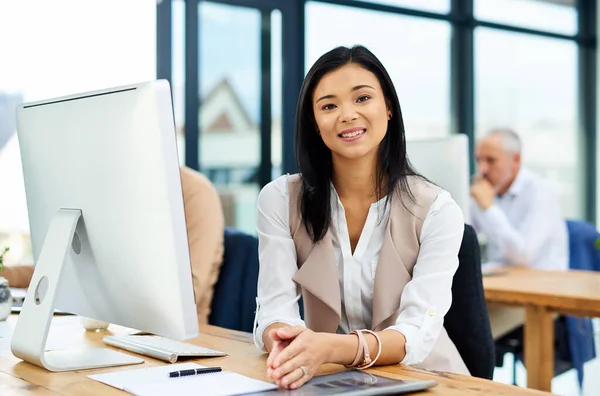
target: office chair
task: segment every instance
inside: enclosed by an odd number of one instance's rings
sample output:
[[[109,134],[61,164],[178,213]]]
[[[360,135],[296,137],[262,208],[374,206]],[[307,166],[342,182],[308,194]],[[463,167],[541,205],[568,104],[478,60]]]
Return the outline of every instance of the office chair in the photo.
[[[465,224],[463,238],[459,253],[459,266],[453,280],[452,289],[452,305],[445,317],[444,324],[450,338],[455,345],[472,376],[491,380],[493,376],[495,350],[484,292],[482,280],[480,251],[476,233],[470,225]]]
[[[210,324],[235,330],[253,332],[254,314],[256,306],[257,287],[259,267],[258,250],[258,239],[255,237],[233,228],[226,227],[224,235],[224,256],[219,276],[214,288],[214,292],[211,304],[211,312],[208,320]]]
[[[559,316],[555,321],[555,375],[559,375],[572,368],[576,369],[580,388],[582,387],[584,375],[583,364],[596,356],[592,323],[590,319],[570,316]],[[595,246],[600,235],[594,225],[585,221],[573,220],[566,220],[569,240],[569,268],[579,270],[600,271],[600,250]],[[523,360],[523,330],[522,326],[495,341],[497,357],[496,367],[501,367],[504,354],[509,353],[513,354],[515,363],[512,368],[513,374],[513,384],[516,384],[516,360]]]
[[[512,375],[512,381],[513,385],[517,385],[516,376],[516,369],[517,361],[524,361],[524,327],[520,326],[506,334],[495,341],[496,360],[495,367],[502,367],[504,354],[513,354]],[[558,316],[554,322],[554,349],[555,353],[554,370],[555,377],[573,368],[571,349],[569,347],[569,334],[565,316]]]
[[[572,220],[566,220],[569,238],[569,268],[576,270],[600,271],[600,249],[597,244],[600,239],[600,234],[594,225],[586,221]],[[584,363],[596,357],[594,338],[594,331],[591,319],[587,318],[580,318],[572,316],[565,316],[566,333],[568,337],[568,344],[571,357],[570,361],[578,373],[578,380],[581,389],[584,375],[583,370]]]

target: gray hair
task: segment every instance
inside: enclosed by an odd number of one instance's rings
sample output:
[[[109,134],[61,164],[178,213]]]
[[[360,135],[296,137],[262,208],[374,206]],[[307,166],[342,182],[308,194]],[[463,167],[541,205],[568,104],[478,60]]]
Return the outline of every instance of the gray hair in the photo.
[[[491,130],[487,133],[486,137],[499,136],[501,140],[503,149],[506,153],[513,154],[520,153],[522,147],[521,140],[517,133],[512,130],[508,128],[499,128]]]

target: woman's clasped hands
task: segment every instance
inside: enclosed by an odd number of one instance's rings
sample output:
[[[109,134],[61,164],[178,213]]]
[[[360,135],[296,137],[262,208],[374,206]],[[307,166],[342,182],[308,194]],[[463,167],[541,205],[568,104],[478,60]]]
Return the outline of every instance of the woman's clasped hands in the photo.
[[[269,336],[273,341],[273,346],[267,361],[267,374],[279,387],[290,389],[297,389],[312,378],[322,364],[328,363],[331,349],[327,339],[329,335],[324,333],[318,333],[301,326],[275,328],[269,331]]]

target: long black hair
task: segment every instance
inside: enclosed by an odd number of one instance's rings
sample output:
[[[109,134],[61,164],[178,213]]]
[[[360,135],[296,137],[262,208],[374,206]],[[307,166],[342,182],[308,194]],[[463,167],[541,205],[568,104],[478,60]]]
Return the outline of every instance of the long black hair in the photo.
[[[397,190],[401,199],[405,197],[415,202],[406,176],[416,175],[410,164],[406,155],[405,131],[399,102],[395,88],[385,68],[373,53],[363,46],[358,45],[350,48],[341,46],[333,49],[320,57],[310,69],[303,83],[297,105],[295,121],[295,151],[298,169],[302,177],[302,186],[300,198],[300,209],[305,228],[315,243],[321,240],[328,230],[331,219],[331,202],[332,154],[318,133],[312,103],[314,91],[323,76],[347,64],[355,64],[373,73],[379,81],[387,104],[392,116],[388,123],[387,132],[378,149],[376,172],[376,193],[378,200],[383,196],[387,196],[386,205],[390,204],[393,195]]]

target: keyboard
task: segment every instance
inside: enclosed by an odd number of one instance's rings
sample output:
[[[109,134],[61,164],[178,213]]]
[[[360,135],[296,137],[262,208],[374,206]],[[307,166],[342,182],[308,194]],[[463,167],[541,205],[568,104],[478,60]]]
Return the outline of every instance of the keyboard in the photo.
[[[120,335],[118,336],[105,336],[103,340],[105,344],[168,362],[175,363],[179,357],[215,357],[228,356],[223,352],[206,348],[183,342],[152,335]]]

